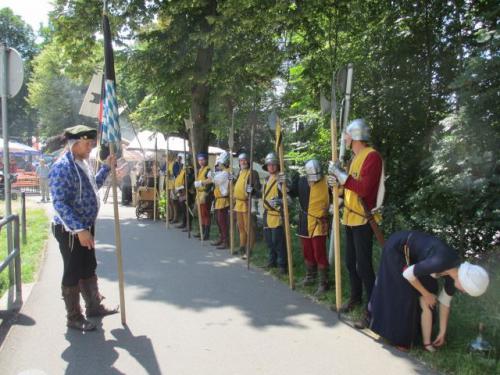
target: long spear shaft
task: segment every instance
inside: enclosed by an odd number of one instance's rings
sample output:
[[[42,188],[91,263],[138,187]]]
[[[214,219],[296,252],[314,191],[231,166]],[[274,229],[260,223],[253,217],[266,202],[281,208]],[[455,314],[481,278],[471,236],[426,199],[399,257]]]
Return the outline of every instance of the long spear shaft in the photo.
[[[250,251],[251,237],[253,234],[253,227],[251,224],[252,197],[252,193],[248,194],[247,219],[247,238],[246,249],[247,265],[247,269],[251,268],[250,267]],[[254,129],[256,123],[252,122],[251,127],[250,152],[249,175],[248,179],[249,185],[253,187],[253,159],[254,137]]]
[[[170,201],[169,192],[170,194],[169,188],[170,176],[169,169],[170,163],[169,156],[169,136],[167,133],[166,152],[166,159],[165,184],[165,205],[166,229],[169,229],[169,220],[170,214],[169,205]]]
[[[294,275],[293,270],[293,259],[291,237],[290,230],[289,209],[288,204],[287,189],[287,185],[285,180],[282,184],[283,205],[284,217],[284,224],[286,244],[287,250],[288,264],[289,280],[289,284],[291,289],[295,289]],[[280,171],[283,172],[285,171],[284,155],[284,151],[282,139],[282,136],[280,136],[281,139],[279,143],[278,152],[279,159],[280,165]]]
[[[194,141],[194,133],[193,135],[194,127],[191,118],[192,118],[191,114],[191,110],[190,113],[190,122],[189,120],[190,125],[188,128],[189,133],[191,141],[191,148],[193,161],[194,171],[196,178],[199,178],[198,173],[196,154],[195,150]],[[195,191],[197,191],[195,199],[197,207],[198,215],[199,228],[200,238],[202,246],[203,246],[204,242],[201,217],[200,201],[198,195],[198,190]]]
[[[338,313],[340,311],[342,303],[341,272],[340,243],[340,219],[339,196],[339,188],[338,184],[334,184],[332,191],[333,207],[334,215],[332,225],[332,230],[333,238],[329,239],[334,243],[335,269],[336,302],[336,309]],[[335,87],[336,83],[335,76],[335,71],[332,78],[332,100],[330,124],[331,132],[332,161],[335,162],[338,160],[337,123],[336,116],[337,108],[336,91]]]
[[[186,141],[187,140],[183,139],[184,149],[184,172],[185,198],[185,208],[186,222],[188,233],[188,238],[192,237],[191,236],[190,219],[189,213],[188,190],[187,159],[186,146]]]
[[[233,182],[232,179],[229,183],[229,191],[230,203],[229,207],[230,223],[230,254],[232,255],[234,252],[234,218],[233,209],[234,197]],[[229,146],[230,160],[230,173],[233,174],[233,158],[234,136],[234,123],[235,111],[233,107],[232,113],[230,134],[228,142]]]
[[[153,220],[156,221],[157,201],[157,133],[155,133],[155,153],[153,170],[154,186],[154,192],[153,211]]]

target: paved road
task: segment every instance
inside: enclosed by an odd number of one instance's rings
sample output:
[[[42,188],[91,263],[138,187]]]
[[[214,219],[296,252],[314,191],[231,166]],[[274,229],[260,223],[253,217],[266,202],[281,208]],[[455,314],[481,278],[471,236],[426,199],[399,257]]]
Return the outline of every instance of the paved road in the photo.
[[[62,264],[56,243],[51,236],[40,276],[23,308],[17,324],[12,327],[0,350],[0,371],[1,375],[34,374],[184,374],[188,375],[207,374],[270,374],[304,375],[349,374],[428,374],[429,370],[404,354],[384,346],[341,322],[326,308],[316,304],[260,270],[247,270],[244,262],[191,239],[177,229],[165,230],[164,224],[135,220],[133,208],[120,208],[126,288],[127,327],[121,326],[119,314],[98,320],[99,331],[85,334],[65,328],[63,303],[60,297],[60,279]],[[101,288],[108,304],[118,304],[118,291],[113,229],[112,205],[106,204],[101,210],[97,233],[98,272]]]

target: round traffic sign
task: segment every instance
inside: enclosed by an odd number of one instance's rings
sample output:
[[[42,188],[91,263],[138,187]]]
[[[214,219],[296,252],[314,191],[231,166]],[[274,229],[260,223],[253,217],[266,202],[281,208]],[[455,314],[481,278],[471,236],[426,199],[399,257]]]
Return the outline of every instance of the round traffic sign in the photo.
[[[8,63],[8,70],[7,74],[8,80],[8,95],[13,98],[20,90],[22,86],[24,78],[24,72],[23,61],[18,51],[12,48],[8,48],[7,51],[8,55],[7,59]]]

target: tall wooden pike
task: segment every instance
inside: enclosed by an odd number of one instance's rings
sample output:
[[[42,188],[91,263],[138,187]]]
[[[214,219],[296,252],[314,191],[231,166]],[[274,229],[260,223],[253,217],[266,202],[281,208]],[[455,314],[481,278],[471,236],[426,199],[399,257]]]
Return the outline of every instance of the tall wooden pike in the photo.
[[[158,185],[157,176],[158,169],[157,167],[158,163],[157,156],[157,133],[155,133],[155,144],[154,165],[153,169],[154,187],[154,191],[153,212],[153,221],[156,221],[157,215],[157,204],[158,196],[157,191],[158,193],[158,188],[157,183]]]
[[[230,254],[233,255],[234,251],[234,214],[233,210],[234,202],[234,189],[233,183],[232,179],[229,183],[229,190],[230,204],[229,208],[230,222]],[[233,159],[234,137],[234,126],[235,110],[233,107],[232,111],[231,122],[231,126],[228,140],[230,160],[230,170],[231,176],[233,173]]]
[[[165,188],[165,211],[166,225],[166,229],[169,229],[169,223],[170,211],[169,207],[170,199],[169,193],[170,195],[169,184],[170,175],[169,166],[170,162],[169,141],[169,136],[167,133],[166,150],[166,161],[165,182],[164,180]]]
[[[253,227],[251,223],[252,217],[252,193],[248,194],[247,213],[247,240],[246,247],[247,269],[251,268],[250,267],[250,247],[252,235]],[[251,113],[250,119],[251,123],[250,151],[249,170],[248,184],[253,187],[253,164],[254,142],[254,137],[256,117],[255,111]]]
[[[191,236],[191,229],[189,204],[188,183],[187,156],[186,145],[186,141],[187,140],[183,139],[184,153],[184,178],[185,200],[185,208],[186,222],[188,233],[188,238],[192,237]]]
[[[194,145],[193,126],[192,116],[190,110],[190,115],[189,119],[185,119],[185,124],[190,138],[193,166],[195,175],[195,179],[198,178],[198,169],[197,164],[196,153]],[[197,207],[199,227],[199,233],[202,246],[204,243],[203,226],[202,228],[201,213],[200,204],[199,200],[197,196],[195,196],[195,200]]]
[[[295,285],[293,269],[293,256],[290,229],[290,224],[287,191],[286,179],[282,184],[283,205],[284,223],[285,236],[288,262],[289,284],[291,289],[295,289]],[[280,172],[284,173],[285,169],[284,156],[283,135],[280,118],[274,113],[274,122],[272,119],[271,127],[275,127],[275,136],[276,141],[275,146],[276,152],[279,158],[280,168]]]
[[[330,249],[332,246],[332,242],[334,247],[335,271],[336,301],[336,308],[339,313],[342,305],[341,265],[340,244],[340,218],[339,195],[339,187],[336,183],[332,189],[334,217],[332,223]],[[345,150],[345,146],[343,140],[343,134],[341,134],[340,147],[340,154],[338,147],[338,126],[336,117],[337,111],[336,84],[336,73],[334,72],[332,78],[332,95],[330,123],[331,131],[332,162],[343,161]],[[349,114],[350,100],[352,83],[353,69],[352,63],[347,65],[347,75],[345,85],[345,95],[344,106],[342,110],[341,124],[346,124]],[[339,129],[343,129],[342,125]]]

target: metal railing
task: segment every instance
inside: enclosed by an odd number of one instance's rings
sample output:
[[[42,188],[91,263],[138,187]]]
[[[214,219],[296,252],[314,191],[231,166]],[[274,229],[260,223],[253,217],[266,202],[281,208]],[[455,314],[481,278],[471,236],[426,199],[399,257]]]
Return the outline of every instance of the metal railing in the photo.
[[[18,215],[10,215],[0,220],[0,231],[5,225],[10,232],[13,223],[13,246],[7,246],[7,256],[0,264],[0,274],[9,265],[9,283],[7,309],[10,310],[20,308],[22,304],[21,264],[20,250],[20,221]],[[13,287],[15,284],[15,302],[13,299]]]

